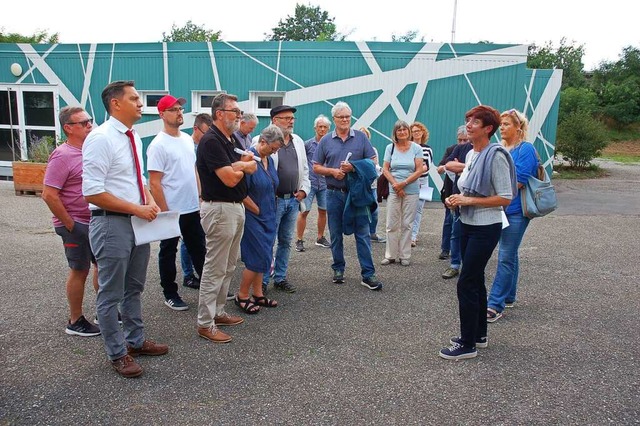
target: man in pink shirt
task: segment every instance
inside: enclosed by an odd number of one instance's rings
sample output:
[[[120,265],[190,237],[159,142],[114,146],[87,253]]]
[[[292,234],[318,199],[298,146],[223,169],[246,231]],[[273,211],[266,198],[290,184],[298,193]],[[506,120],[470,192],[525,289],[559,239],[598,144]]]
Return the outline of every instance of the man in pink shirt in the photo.
[[[95,336],[100,335],[100,328],[85,319],[82,308],[85,283],[93,257],[89,242],[88,233],[90,217],[89,207],[82,194],[82,146],[87,136],[91,132],[93,120],[81,107],[65,107],[60,111],[59,120],[63,131],[67,137],[66,142],[55,149],[50,157],[45,174],[42,197],[53,214],[53,221],[56,233],[61,236],[70,269],[66,284],[66,290],[70,311],[70,318],[65,330],[68,335]],[[98,288],[97,269],[94,267],[93,282],[96,292]]]

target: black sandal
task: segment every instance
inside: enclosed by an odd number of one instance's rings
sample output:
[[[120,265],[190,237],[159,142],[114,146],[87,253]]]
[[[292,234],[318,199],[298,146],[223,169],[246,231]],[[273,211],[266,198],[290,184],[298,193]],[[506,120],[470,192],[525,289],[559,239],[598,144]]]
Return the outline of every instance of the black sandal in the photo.
[[[260,309],[258,305],[251,300],[251,298],[243,299],[239,298],[236,294],[235,300],[235,304],[241,309],[248,314],[256,314],[258,313]]]
[[[274,308],[278,306],[278,302],[277,301],[272,299],[268,299],[267,297],[263,296],[258,297],[254,295],[253,297],[253,301],[255,305],[261,306],[263,307]]]

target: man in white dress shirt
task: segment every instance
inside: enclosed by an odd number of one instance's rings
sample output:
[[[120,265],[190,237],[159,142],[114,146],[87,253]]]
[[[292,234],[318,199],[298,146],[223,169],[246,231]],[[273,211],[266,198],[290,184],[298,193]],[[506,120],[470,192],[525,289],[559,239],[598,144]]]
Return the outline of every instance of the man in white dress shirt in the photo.
[[[91,247],[97,261],[99,274],[99,287],[96,310],[107,354],[114,369],[123,377],[136,377],[142,375],[143,369],[132,357],[142,355],[165,355],[168,351],[168,346],[145,339],[141,311],[141,294],[144,288],[150,252],[149,244],[136,246],[131,220],[132,215],[150,221],[154,220],[160,210],[147,188],[143,174],[142,143],[140,137],[132,129],[135,122],[141,118],[143,103],[132,81],[116,81],[107,85],[102,93],[102,101],[111,118],[90,133],[83,146],[83,195],[90,204],[91,216],[89,235]],[[122,329],[118,322],[118,310],[119,306],[122,319]]]

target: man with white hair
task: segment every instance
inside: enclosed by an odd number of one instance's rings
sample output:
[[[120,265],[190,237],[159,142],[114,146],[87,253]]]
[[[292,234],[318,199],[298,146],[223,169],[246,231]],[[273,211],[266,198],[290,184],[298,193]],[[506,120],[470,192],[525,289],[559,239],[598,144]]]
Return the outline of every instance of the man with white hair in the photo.
[[[240,121],[238,130],[233,133],[241,144],[245,150],[246,149],[250,148],[252,144],[252,138],[251,134],[255,129],[258,123],[258,119],[256,115],[252,113],[248,112],[244,112]]]
[[[369,140],[363,132],[351,129],[351,121],[352,111],[348,104],[342,101],[336,103],[331,112],[335,123],[335,130],[323,137],[315,153],[313,161],[313,168],[315,173],[326,177],[327,189],[327,205],[328,221],[331,239],[333,283],[340,284],[344,283],[344,273],[346,264],[344,256],[343,239],[343,216],[349,192],[346,182],[347,175],[355,170],[352,161],[375,158],[375,153]],[[354,231],[358,259],[361,267],[362,285],[371,290],[381,290],[384,285],[375,278],[375,268],[373,264],[368,221],[359,220],[355,222]]]
[[[315,245],[320,247],[331,248],[330,244],[324,236],[327,218],[326,213],[326,181],[324,176],[316,174],[312,171],[313,167],[312,160],[316,150],[320,141],[328,132],[331,126],[329,119],[325,116],[321,114],[314,121],[315,137],[304,142],[309,168],[310,192],[304,200],[304,211],[299,212],[296,226],[297,232],[296,251],[301,252],[305,252],[303,236],[306,226],[307,217],[315,198],[318,210],[317,227],[317,237]]]

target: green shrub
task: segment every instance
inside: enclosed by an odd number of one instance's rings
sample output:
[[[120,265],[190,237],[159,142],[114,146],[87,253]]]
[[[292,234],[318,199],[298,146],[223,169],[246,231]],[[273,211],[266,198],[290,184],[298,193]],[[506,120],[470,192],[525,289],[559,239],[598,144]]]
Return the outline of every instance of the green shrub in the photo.
[[[571,167],[578,168],[583,168],[589,165],[591,160],[600,155],[602,149],[606,147],[606,130],[604,125],[585,111],[577,111],[569,114],[558,126],[558,137],[556,150],[561,153],[564,160],[569,161]]]

